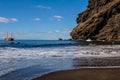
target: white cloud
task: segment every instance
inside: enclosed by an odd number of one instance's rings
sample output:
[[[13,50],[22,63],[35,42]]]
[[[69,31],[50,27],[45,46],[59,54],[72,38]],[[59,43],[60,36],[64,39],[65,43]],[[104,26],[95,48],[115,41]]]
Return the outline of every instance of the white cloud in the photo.
[[[8,19],[10,18],[0,17],[0,22],[3,23],[15,22],[19,21],[15,18],[12,18]]]
[[[56,21],[62,21],[60,20],[64,17],[58,15],[54,15],[56,16],[52,16],[56,19],[58,20]]]
[[[67,32],[71,32],[73,30],[69,28],[64,28],[63,30]]]
[[[56,30],[55,31],[56,33],[60,33],[62,31]]]
[[[19,21],[15,18],[11,18],[10,21],[15,22]]]
[[[53,9],[49,6],[37,5],[37,8],[42,9],[50,9],[48,10]]]
[[[69,34],[71,31],[71,29],[67,28],[60,30],[55,30],[54,33],[65,34]]]
[[[0,17],[0,22],[4,23],[8,23],[10,20],[4,17]]]
[[[38,18],[34,18],[34,21],[40,21],[42,19]]]
[[[61,19],[63,17],[61,16],[55,15],[54,18]]]

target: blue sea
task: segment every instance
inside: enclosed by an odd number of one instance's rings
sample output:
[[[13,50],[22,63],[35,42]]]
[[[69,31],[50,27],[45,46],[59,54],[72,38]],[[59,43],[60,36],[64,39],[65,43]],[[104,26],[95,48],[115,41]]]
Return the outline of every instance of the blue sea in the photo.
[[[1,40],[0,41],[0,80],[30,80],[33,78],[52,72],[60,70],[77,69],[82,67],[80,66],[75,66],[75,65],[78,61],[77,62],[76,59],[85,58],[87,59],[93,57],[116,57],[120,56],[119,51],[120,53],[120,46],[118,45],[110,46],[112,45],[96,45],[92,46],[88,45],[83,45],[80,43],[73,41],[65,40],[61,41],[57,40],[16,40],[13,42],[9,42]],[[79,62],[83,63],[85,62],[83,61],[79,61]]]

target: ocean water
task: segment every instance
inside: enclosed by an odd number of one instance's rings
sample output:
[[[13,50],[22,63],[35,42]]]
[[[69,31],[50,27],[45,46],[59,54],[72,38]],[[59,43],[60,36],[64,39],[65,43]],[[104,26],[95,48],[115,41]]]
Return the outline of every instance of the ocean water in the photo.
[[[12,42],[8,42],[0,40],[0,80],[29,80],[33,78],[41,75],[46,74],[50,72],[61,70],[72,69],[81,68],[81,66],[78,67],[74,66],[75,60],[75,59],[88,58],[100,58],[116,57],[120,57],[120,45],[92,45],[94,46],[87,45],[83,45],[80,43],[72,41],[67,41],[47,40],[20,40]],[[81,62],[82,64],[82,61]]]

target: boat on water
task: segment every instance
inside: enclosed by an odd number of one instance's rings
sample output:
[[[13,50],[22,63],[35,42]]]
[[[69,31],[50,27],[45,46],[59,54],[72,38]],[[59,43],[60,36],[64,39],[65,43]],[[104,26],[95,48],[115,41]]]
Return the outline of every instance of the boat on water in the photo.
[[[6,41],[14,41],[14,38],[10,37],[8,37],[3,39]]]
[[[58,38],[59,42],[60,41],[64,40],[62,38]]]
[[[9,33],[7,31],[7,37],[4,38],[5,41],[14,41],[13,34],[14,33],[10,32],[10,36],[9,38]]]

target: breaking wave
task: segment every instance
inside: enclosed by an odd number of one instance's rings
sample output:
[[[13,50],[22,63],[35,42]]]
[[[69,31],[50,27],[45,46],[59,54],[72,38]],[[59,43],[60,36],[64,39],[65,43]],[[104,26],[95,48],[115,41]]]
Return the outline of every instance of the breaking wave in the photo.
[[[50,44],[52,43],[40,44],[41,43],[34,44],[31,41],[31,44],[25,43],[28,45],[24,45],[20,46],[21,44],[25,44],[24,42],[19,44],[16,46],[15,46],[17,44],[5,43],[3,48],[1,45],[3,44],[0,44],[0,75],[1,76],[16,70],[25,68],[30,67],[36,65],[38,65],[43,66],[48,65],[56,68],[56,66],[52,66],[53,64],[58,65],[64,64],[64,66],[57,66],[60,68],[65,68],[72,67],[72,60],[76,58],[81,58],[86,57],[84,58],[95,57],[120,57],[120,45],[113,45],[115,46],[107,45],[102,46],[104,45],[88,46],[83,46],[73,42],[74,43],[70,43],[69,41],[64,43],[60,43],[58,42],[55,44]],[[10,45],[14,45],[14,46],[8,46],[8,44]],[[36,43],[36,41],[34,42]],[[51,47],[52,46],[54,47]]]

